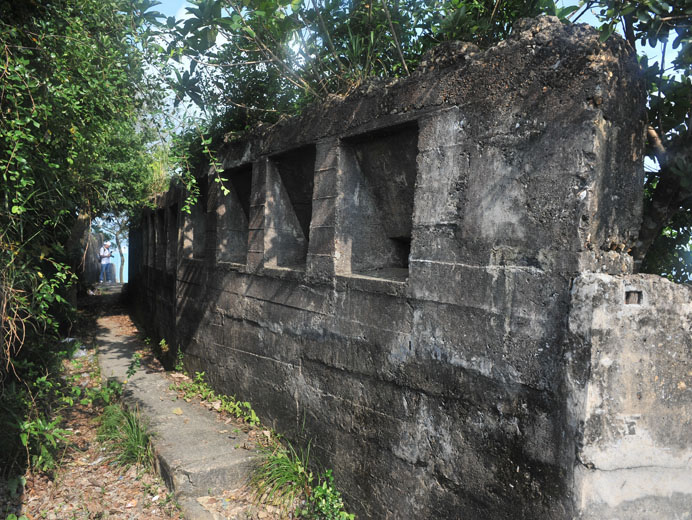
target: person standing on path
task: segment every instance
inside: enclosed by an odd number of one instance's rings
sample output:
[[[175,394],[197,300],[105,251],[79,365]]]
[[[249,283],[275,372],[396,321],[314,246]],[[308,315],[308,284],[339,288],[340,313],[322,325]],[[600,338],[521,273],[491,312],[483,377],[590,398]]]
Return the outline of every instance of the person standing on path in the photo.
[[[101,264],[101,267],[99,279],[99,283],[107,282],[111,282],[110,267],[112,253],[110,249],[111,243],[108,241],[106,241],[101,248],[99,252],[99,256]]]

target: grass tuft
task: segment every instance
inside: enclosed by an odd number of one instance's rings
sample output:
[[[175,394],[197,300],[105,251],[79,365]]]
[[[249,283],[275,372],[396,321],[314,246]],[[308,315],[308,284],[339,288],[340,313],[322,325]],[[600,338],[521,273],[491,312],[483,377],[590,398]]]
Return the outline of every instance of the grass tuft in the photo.
[[[276,442],[262,450],[260,461],[255,468],[250,483],[255,489],[258,502],[270,503],[292,512],[295,518],[304,518],[310,520],[354,520],[355,516],[347,512],[340,493],[335,487],[331,469],[315,477],[309,469],[310,446],[309,442],[306,450],[299,453],[288,443],[286,447]]]
[[[128,466],[133,464],[148,468],[153,467],[153,450],[151,444],[151,436],[138,411],[132,411],[125,409],[119,404],[112,404],[105,407],[102,415],[98,438],[109,445],[113,461],[121,465]]]
[[[291,509],[297,499],[309,492],[313,477],[312,473],[308,471],[309,453],[309,444],[306,451],[298,454],[292,446],[287,447],[277,444],[262,449],[262,456],[259,463],[254,470],[251,482],[257,491],[258,500]]]

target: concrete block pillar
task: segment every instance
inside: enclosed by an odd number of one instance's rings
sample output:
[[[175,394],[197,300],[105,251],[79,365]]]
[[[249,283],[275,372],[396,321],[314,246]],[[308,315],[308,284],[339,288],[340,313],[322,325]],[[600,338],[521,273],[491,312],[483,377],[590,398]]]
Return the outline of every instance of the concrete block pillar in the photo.
[[[248,231],[247,259],[246,263],[249,270],[255,270],[263,265],[264,257],[265,208],[267,195],[266,176],[268,159],[263,158],[253,163],[252,170],[252,184],[250,198]]]
[[[577,447],[574,483],[575,516],[585,519],[626,518],[635,520],[687,518],[692,508],[692,375],[692,287],[675,284],[659,276],[647,275],[610,276],[605,274],[586,273],[574,280],[569,326],[576,341],[567,356],[570,368],[566,381],[571,393],[568,407],[580,439]]]
[[[177,268],[177,256],[179,236],[179,213],[177,204],[168,205],[166,212],[166,220],[165,224],[167,236],[166,271],[169,273],[174,273]]]
[[[335,271],[335,239],[337,184],[340,151],[338,139],[328,138],[317,142],[314,172],[314,186],[312,206],[312,217],[310,227],[310,238],[307,259],[307,277],[313,281],[326,281],[333,278]]]

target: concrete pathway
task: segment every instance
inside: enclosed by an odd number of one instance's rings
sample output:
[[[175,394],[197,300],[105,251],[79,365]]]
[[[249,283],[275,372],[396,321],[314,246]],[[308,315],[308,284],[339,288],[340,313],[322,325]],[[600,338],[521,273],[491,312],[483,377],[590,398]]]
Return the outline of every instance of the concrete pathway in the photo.
[[[186,402],[169,389],[171,382],[164,373],[140,368],[124,385],[123,398],[128,407],[137,408],[154,434],[154,445],[158,470],[169,488],[174,492],[186,519],[252,518],[255,514],[247,512],[241,516],[228,516],[201,505],[220,502],[214,496],[221,497],[230,490],[241,490],[248,480],[255,451],[246,448],[252,446],[247,434],[233,423],[226,424],[218,413],[209,410],[197,402]],[[144,346],[134,333],[125,331],[112,315],[98,317],[97,345],[101,374],[104,379],[113,378],[124,383],[134,352]],[[120,287],[111,286],[100,289],[107,299],[113,298]],[[259,518],[268,518],[262,513]]]

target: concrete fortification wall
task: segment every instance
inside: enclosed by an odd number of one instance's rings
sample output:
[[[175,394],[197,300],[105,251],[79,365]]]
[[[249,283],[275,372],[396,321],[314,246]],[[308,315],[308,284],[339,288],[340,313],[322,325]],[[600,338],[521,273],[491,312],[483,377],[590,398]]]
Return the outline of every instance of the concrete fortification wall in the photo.
[[[618,37],[601,44],[596,31],[544,18],[519,22],[511,39],[483,52],[466,43],[447,44],[430,53],[412,77],[368,84],[346,98],[334,98],[243,142],[228,142],[219,153],[231,193],[223,195],[209,168],[198,175],[201,194],[190,215],[180,212],[185,194],[172,189],[132,232],[130,278],[141,315],[152,333],[183,349],[187,370],[204,370],[216,389],[251,401],[262,420],[300,444],[310,440],[314,457],[332,469],[350,507],[362,518],[564,519],[569,518],[679,518],[666,515],[690,510],[690,385],[689,290],[650,276],[634,276],[628,249],[637,236],[642,212],[644,96],[636,62]]]

